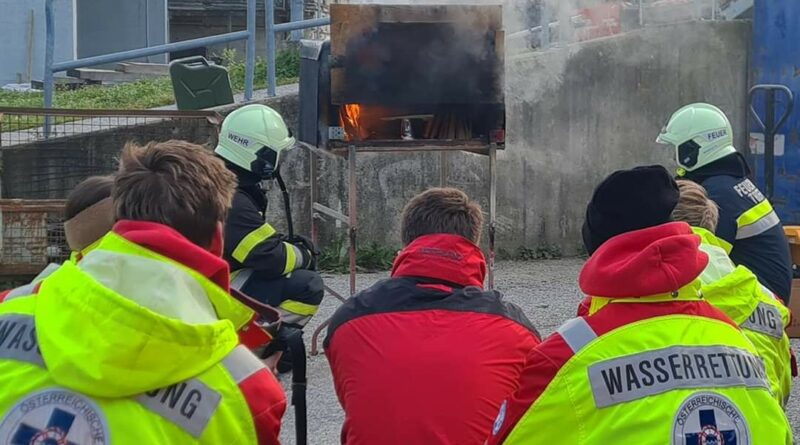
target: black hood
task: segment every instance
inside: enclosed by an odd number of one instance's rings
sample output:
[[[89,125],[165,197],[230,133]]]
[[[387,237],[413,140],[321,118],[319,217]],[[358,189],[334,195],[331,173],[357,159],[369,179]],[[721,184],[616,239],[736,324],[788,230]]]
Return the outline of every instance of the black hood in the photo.
[[[262,186],[262,180],[260,176],[239,167],[228,162],[226,162],[227,168],[236,175],[238,184],[236,189],[247,194],[259,210],[263,213],[267,207],[267,200],[266,193]]]
[[[683,178],[702,184],[706,179],[716,176],[730,176],[739,178],[750,177],[751,171],[742,153],[736,152],[722,158],[698,169],[685,174]]]

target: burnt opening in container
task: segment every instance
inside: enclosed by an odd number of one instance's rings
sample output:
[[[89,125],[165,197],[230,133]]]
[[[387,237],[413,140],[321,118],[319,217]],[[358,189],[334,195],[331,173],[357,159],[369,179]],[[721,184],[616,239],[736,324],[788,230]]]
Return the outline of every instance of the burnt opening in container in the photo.
[[[415,104],[468,104],[497,102],[499,70],[495,48],[495,32],[487,30],[465,30],[463,25],[451,23],[378,23],[375,28],[350,39],[346,47],[344,95],[350,103],[392,105]]]
[[[480,105],[436,104],[399,106],[348,104],[339,107],[337,125],[341,126],[345,134],[344,140],[351,142],[374,140],[465,140],[489,138],[491,131],[504,128],[502,105]]]
[[[505,119],[503,81],[504,56],[501,5],[392,5],[370,4],[352,5],[336,4],[331,6],[331,44],[312,44],[301,64],[301,115],[320,122],[315,128],[312,121],[302,122],[301,140],[330,148],[352,145],[362,146],[465,145],[476,146],[504,142]]]

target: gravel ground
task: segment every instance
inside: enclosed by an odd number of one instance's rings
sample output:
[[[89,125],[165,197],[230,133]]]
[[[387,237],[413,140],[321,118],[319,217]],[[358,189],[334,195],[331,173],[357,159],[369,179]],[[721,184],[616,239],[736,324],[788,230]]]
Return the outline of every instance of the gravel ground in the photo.
[[[579,258],[536,262],[500,262],[497,267],[496,287],[504,294],[506,299],[520,305],[528,316],[543,335],[549,335],[566,320],[574,316],[575,310],[581,298],[576,281],[582,262]],[[309,444],[338,444],[343,414],[334,391],[330,372],[324,354],[309,358],[308,367],[309,384],[308,389]],[[306,341],[310,351],[311,334],[316,327],[331,315],[338,305],[338,300],[326,297],[318,314],[307,329]],[[796,437],[800,438],[800,385],[795,385],[787,410]],[[294,414],[291,407],[287,410],[282,429],[283,444],[294,444]],[[326,284],[338,292],[345,292],[348,288],[348,277],[343,275],[324,276]],[[388,274],[363,274],[358,277],[358,289],[363,289]],[[282,381],[290,397],[290,378],[284,375]],[[793,340],[794,350],[800,350],[800,340]]]

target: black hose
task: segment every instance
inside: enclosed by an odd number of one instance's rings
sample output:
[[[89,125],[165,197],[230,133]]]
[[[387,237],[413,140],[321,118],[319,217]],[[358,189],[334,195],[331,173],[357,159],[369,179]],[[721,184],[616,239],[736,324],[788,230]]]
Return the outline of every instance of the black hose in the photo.
[[[286,340],[288,351],[291,355],[292,359],[292,402],[295,412],[295,423],[296,445],[307,445],[307,415],[306,392],[307,384],[306,371],[306,353],[302,335],[302,330],[295,330]]]
[[[281,189],[281,194],[283,194],[283,209],[286,214],[286,228],[289,232],[289,238],[290,240],[294,239],[294,224],[292,221],[292,204],[289,200],[289,193],[286,189],[286,184],[281,176],[281,172],[276,170],[275,175],[275,180],[278,181],[278,185]]]
[[[283,198],[284,203],[288,234],[288,239],[293,241],[294,237],[294,232],[292,214],[291,208],[290,197],[285,184],[278,170],[274,174],[280,188]]]

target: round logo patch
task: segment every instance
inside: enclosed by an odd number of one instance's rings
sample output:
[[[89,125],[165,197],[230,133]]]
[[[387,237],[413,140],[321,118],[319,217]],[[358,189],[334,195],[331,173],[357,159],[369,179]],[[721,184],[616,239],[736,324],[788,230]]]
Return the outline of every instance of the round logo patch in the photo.
[[[492,435],[497,435],[502,427],[505,420],[507,409],[508,401],[504,400],[501,406],[493,426]]]
[[[50,388],[31,394],[17,402],[0,422],[0,443],[18,445],[106,445],[110,443],[107,422],[102,412],[93,401],[82,395],[65,389]]]
[[[729,399],[719,394],[708,392],[699,392],[693,394],[683,402],[676,415],[674,422],[671,443],[675,445],[751,445],[750,433],[745,419],[738,407]]]

